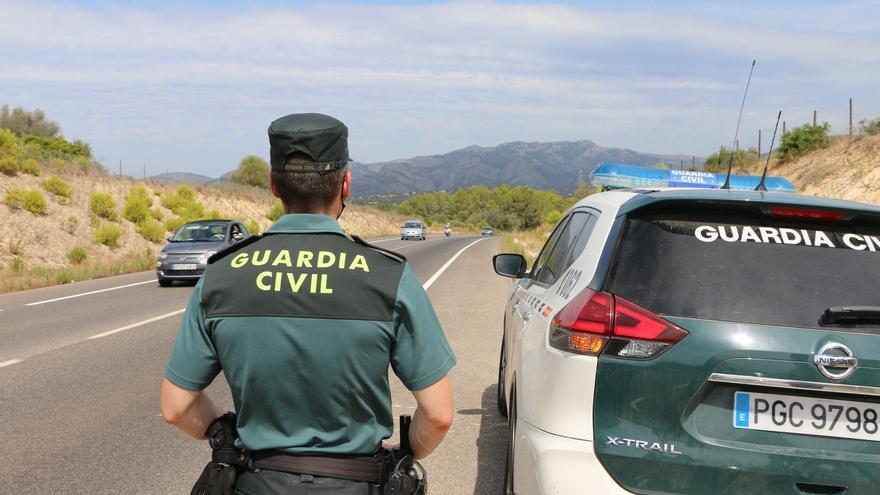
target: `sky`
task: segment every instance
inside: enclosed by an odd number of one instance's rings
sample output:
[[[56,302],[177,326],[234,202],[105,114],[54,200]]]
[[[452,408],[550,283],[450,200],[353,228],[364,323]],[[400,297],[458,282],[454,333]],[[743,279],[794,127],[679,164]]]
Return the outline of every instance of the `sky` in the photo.
[[[757,59],[739,136],[741,147],[755,146],[759,129],[763,129],[765,150],[779,109],[789,128],[810,121],[814,110],[837,133],[847,133],[849,97],[854,99],[854,122],[880,115],[880,1],[752,1],[732,2],[666,1],[529,2],[525,1],[384,2],[224,1],[0,1],[0,104],[42,109],[61,125],[64,136],[91,142],[94,156],[112,171],[140,177],[174,170],[216,177],[235,168],[245,154],[269,157],[266,130],[271,120],[290,113],[319,112],[335,116],[349,125],[351,158],[368,163],[448,152],[471,145],[492,146],[511,141],[591,140],[599,144],[646,152],[706,156],[722,145],[731,146],[751,61]]]

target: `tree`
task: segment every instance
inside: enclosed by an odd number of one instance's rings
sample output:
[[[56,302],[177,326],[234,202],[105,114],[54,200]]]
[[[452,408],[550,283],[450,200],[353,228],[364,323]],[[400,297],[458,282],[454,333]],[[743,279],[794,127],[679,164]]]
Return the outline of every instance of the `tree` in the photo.
[[[10,109],[9,105],[3,105],[0,109],[0,128],[7,128],[18,136],[27,135],[50,137],[56,137],[60,132],[60,127],[58,123],[47,118],[44,112],[40,109],[35,109],[32,113],[20,107]]]
[[[260,157],[252,155],[248,155],[241,160],[236,170],[230,175],[229,180],[235,183],[268,189],[268,178],[270,167],[268,163]]]

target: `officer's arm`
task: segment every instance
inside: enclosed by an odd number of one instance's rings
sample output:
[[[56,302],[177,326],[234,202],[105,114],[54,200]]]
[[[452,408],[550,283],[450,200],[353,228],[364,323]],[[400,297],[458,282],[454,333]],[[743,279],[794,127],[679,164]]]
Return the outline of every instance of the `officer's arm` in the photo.
[[[415,459],[420,459],[428,456],[440,443],[451,426],[453,419],[453,402],[451,386],[447,377],[443,376],[438,382],[423,389],[412,392],[417,402],[417,408],[413,416],[409,437],[411,448]]]
[[[176,385],[166,378],[162,384],[160,396],[161,413],[166,423],[172,424],[190,436],[197,439],[205,439],[205,433],[213,420],[222,415],[223,411],[214,404],[206,394],[201,391],[187,390]]]

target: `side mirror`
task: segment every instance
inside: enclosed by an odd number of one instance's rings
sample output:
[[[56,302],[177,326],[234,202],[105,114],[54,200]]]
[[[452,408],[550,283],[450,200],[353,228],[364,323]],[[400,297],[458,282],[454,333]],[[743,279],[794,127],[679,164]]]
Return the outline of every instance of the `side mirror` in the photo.
[[[167,242],[171,242],[173,238],[173,236],[170,236],[166,237],[166,239]]]
[[[244,234],[239,232],[232,235],[232,242],[237,242],[245,238]]]
[[[525,274],[527,265],[526,261],[522,255],[505,253],[506,254],[498,254],[493,257],[493,263],[496,274],[506,277],[515,278],[522,278]]]

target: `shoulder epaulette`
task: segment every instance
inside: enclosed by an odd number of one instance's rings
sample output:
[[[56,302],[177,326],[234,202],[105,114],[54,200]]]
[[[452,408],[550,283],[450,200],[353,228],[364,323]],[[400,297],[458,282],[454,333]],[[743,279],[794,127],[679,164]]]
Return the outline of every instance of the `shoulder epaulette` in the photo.
[[[352,235],[351,237],[353,241],[359,244],[374,250],[382,254],[399,262],[403,263],[407,262],[407,258],[399,253],[386,249],[370,244],[358,236]]]
[[[210,257],[207,262],[208,264],[212,264],[217,261],[234,252],[255,242],[263,237],[262,235],[252,235],[224,249],[219,251]]]

